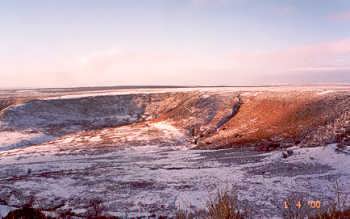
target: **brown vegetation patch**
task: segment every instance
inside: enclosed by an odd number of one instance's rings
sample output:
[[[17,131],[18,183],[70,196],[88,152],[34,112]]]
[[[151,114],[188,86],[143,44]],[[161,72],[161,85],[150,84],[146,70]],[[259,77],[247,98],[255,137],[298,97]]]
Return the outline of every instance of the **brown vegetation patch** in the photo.
[[[6,219],[43,219],[48,219],[41,211],[30,207],[23,207],[23,208],[12,211],[4,218]]]
[[[263,93],[256,96],[247,96],[243,97],[243,102],[239,111],[230,121],[226,123],[220,131],[201,139],[199,147],[221,148],[245,145],[253,145],[262,150],[267,151],[275,149],[284,146],[296,145],[302,143],[306,145],[327,143],[327,141],[331,141],[334,136],[330,136],[326,139],[315,139],[317,130],[321,127],[327,127],[327,125],[333,124],[337,119],[341,117],[346,110],[350,110],[350,97],[345,95],[341,96],[332,95],[328,96],[322,96],[309,92],[301,92],[297,93]],[[322,134],[317,133],[318,136],[322,136]]]

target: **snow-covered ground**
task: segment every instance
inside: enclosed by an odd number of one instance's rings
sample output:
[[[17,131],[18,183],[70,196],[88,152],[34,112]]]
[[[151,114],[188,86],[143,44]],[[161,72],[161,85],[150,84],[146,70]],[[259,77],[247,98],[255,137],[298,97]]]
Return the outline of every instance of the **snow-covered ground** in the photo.
[[[166,93],[173,92],[171,93],[180,92],[192,92],[196,91],[205,92],[228,92],[241,91],[242,89],[241,87],[231,88],[233,87],[214,87],[210,88],[180,88],[152,89],[129,89],[113,91],[104,91],[90,92],[79,94],[73,94],[63,95],[47,98],[43,98],[47,100],[54,99],[74,99],[88,97],[111,96],[119,95],[138,94],[153,94]],[[276,91],[276,89],[277,88],[270,89],[266,87],[260,87],[262,88],[254,87],[247,87],[243,89],[247,91],[265,91],[272,90]],[[278,90],[283,90],[287,88],[279,88]],[[302,89],[307,91],[307,88]]]
[[[321,95],[336,91],[350,91],[350,85],[340,85],[300,86],[294,86],[282,85],[280,86],[246,86],[224,87],[200,87],[178,88],[144,88],[130,89],[113,89],[103,90],[105,89],[94,90],[93,88],[89,91],[86,90],[82,91],[77,90],[73,92],[71,91],[67,91],[64,89],[29,90],[11,90],[9,91],[0,89],[0,96],[7,96],[10,94],[16,96],[34,96],[38,98],[47,100],[52,99],[73,99],[86,97],[107,96],[134,94],[166,93],[171,92],[191,92],[195,91],[210,92],[233,92],[242,91],[251,92],[274,91],[319,91]]]
[[[344,153],[337,152],[334,145],[311,148],[294,148],[293,156],[283,159],[280,151],[262,154],[253,151],[225,150],[209,151],[191,150],[191,145],[185,142],[181,143],[183,133],[165,122],[149,124],[147,131],[134,127],[123,127],[105,130],[90,136],[85,133],[76,134],[45,144],[8,150],[0,152],[0,199],[8,205],[17,207],[24,204],[33,195],[37,207],[56,209],[56,213],[70,209],[82,215],[89,207],[89,201],[95,199],[102,200],[105,214],[122,216],[126,214],[130,216],[158,214],[163,215],[173,214],[175,208],[187,208],[192,210],[205,207],[207,200],[219,189],[234,185],[239,190],[239,199],[248,201],[252,205],[256,215],[267,218],[280,215],[278,208],[290,193],[302,193],[313,199],[325,201],[334,196],[334,192],[330,189],[337,180],[343,183],[342,188],[344,193],[350,194],[350,156]],[[123,135],[126,139],[130,134],[133,139],[146,139],[150,145],[120,146],[103,145],[100,141],[104,134],[114,135],[117,139]],[[156,140],[152,138],[152,134],[176,142],[172,145],[156,144]],[[77,144],[76,140],[84,136],[84,143]]]
[[[17,148],[23,147],[29,145],[41,144],[41,143],[49,141],[54,138],[51,137],[51,136],[43,134],[44,133],[34,133],[30,131],[25,132],[25,131],[20,132],[16,131],[4,131],[0,133],[0,151],[4,151],[12,149]]]
[[[234,186],[238,192],[239,199],[249,204],[257,218],[281,217],[283,202],[291,194],[299,194],[311,200],[321,200],[322,208],[335,196],[334,185],[338,181],[343,194],[349,194],[347,200],[350,204],[350,152],[339,151],[334,145],[306,148],[292,147],[293,153],[289,158],[282,158],[281,151],[263,153],[250,150],[229,149],[225,150],[194,150],[186,135],[185,130],[176,128],[169,120],[136,122],[144,111],[139,106],[137,100],[132,105],[129,97],[111,97],[117,94],[154,93],[169,92],[169,89],[100,91],[71,94],[44,96],[28,103],[9,107],[0,123],[0,217],[5,215],[12,209],[26,204],[33,197],[34,205],[55,214],[71,210],[82,217],[91,206],[90,200],[102,200],[104,214],[124,216],[173,215],[176,208],[193,210],[204,208],[209,198],[214,196],[217,190]],[[194,88],[171,89],[172,92],[203,91],[209,97],[212,92],[226,92],[241,91],[242,96],[247,95],[253,96],[263,91],[289,90],[316,90],[320,96],[348,89],[343,87],[335,88],[283,87],[275,88],[263,87],[247,88]],[[102,99],[81,97],[107,96]]]

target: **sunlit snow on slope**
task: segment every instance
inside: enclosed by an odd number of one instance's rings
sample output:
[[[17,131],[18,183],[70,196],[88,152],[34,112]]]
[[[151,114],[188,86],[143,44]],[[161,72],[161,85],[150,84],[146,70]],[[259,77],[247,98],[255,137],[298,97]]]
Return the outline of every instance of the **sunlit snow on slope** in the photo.
[[[0,151],[4,151],[12,149],[17,148],[44,143],[42,142],[47,142],[53,139],[53,137],[42,133],[33,133],[29,131],[27,132],[6,131],[2,131],[4,132],[0,132]]]

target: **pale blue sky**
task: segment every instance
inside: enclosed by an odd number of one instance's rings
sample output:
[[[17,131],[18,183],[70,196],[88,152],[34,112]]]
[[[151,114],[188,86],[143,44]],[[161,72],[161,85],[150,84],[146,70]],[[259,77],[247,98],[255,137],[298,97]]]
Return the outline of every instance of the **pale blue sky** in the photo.
[[[350,82],[350,0],[285,0],[147,0],[94,0],[54,0],[39,1],[0,0],[0,65],[1,87],[30,87],[104,85],[147,84],[224,85],[275,83],[345,82]]]

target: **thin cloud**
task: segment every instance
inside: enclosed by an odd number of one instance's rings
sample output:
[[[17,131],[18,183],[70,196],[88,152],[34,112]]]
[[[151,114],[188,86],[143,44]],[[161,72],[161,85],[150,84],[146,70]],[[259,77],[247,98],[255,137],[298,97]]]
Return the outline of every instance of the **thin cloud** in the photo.
[[[320,66],[316,67],[309,67],[297,68],[287,70],[290,72],[325,72],[346,71],[350,71],[350,66],[346,67],[338,66]]]
[[[349,81],[350,73],[350,39],[339,40],[283,49],[278,51],[254,53],[250,51],[233,53],[229,51],[224,52],[185,50],[180,49],[166,50],[131,48],[125,49],[112,47],[104,50],[99,50],[76,57],[72,62],[68,61],[63,67],[59,65],[62,61],[54,65],[42,66],[39,62],[32,65],[25,65],[21,68],[9,69],[9,72],[19,72],[18,74],[5,74],[4,81],[15,81],[20,72],[28,72],[29,70],[37,72],[48,72],[42,76],[34,73],[22,74],[20,85],[36,84],[37,77],[46,86],[54,86],[54,82],[68,86],[79,85],[146,84],[227,84],[259,84],[264,83],[268,84],[292,81],[298,82],[303,81]]]
[[[253,72],[257,75],[267,73],[265,74],[275,73],[284,74],[295,72],[304,72],[306,75],[308,72],[339,71],[350,70],[350,39],[344,39],[346,40],[341,40],[308,45],[307,46],[293,47],[277,51],[261,53],[238,53],[233,55],[232,58],[237,65],[237,70],[249,72]]]
[[[192,5],[196,6],[197,7],[206,7],[219,6],[223,6],[233,1],[227,0],[191,0]],[[238,0],[234,0],[236,1]]]
[[[238,73],[251,78],[258,77],[269,74],[274,74],[285,75],[297,73],[307,74],[311,72],[333,72],[340,71],[344,72],[350,70],[350,39],[339,40],[302,46],[286,48],[278,51],[257,53],[251,52],[228,54],[228,52],[224,53],[210,53],[182,51],[178,50],[170,51],[165,51],[125,50],[116,49],[101,51],[97,51],[80,58],[80,72],[90,73],[91,78],[98,77],[102,74],[110,75],[123,74],[126,80],[132,80],[143,77],[147,74],[155,79],[162,78],[167,78],[167,75],[178,75],[178,77],[185,77],[195,81],[203,74],[208,74],[207,77],[215,80],[215,75],[223,75],[230,80],[234,78]],[[232,72],[231,77],[227,72]]]
[[[276,6],[272,7],[272,13],[273,13],[279,16],[287,16],[292,15],[296,13],[297,13],[297,11],[295,7],[291,5],[278,5],[280,6]]]
[[[342,11],[344,12],[340,12],[333,14],[332,14],[329,16],[327,17],[331,20],[336,21],[350,21],[350,11]]]

